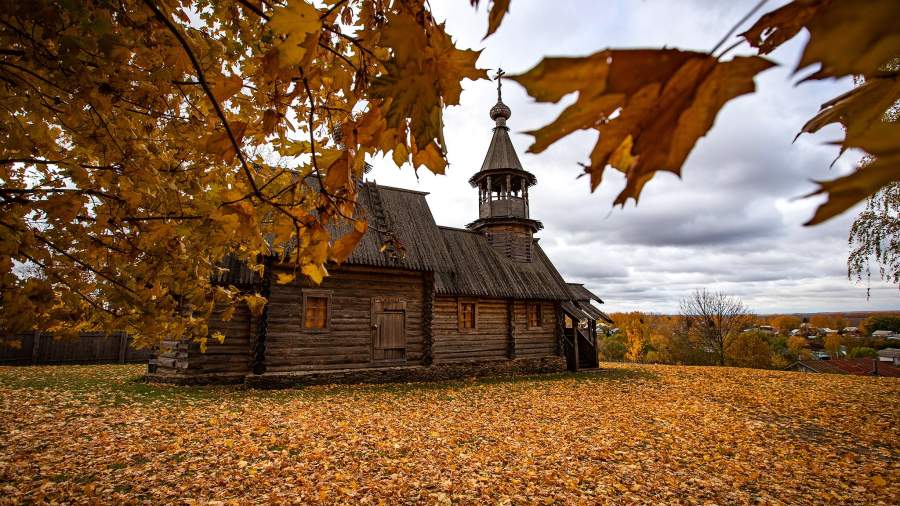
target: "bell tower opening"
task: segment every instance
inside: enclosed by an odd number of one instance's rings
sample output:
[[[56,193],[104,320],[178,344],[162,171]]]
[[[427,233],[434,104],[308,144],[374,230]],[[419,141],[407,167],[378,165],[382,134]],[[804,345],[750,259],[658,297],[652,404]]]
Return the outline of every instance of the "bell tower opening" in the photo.
[[[537,183],[535,176],[523,168],[509,137],[509,128],[505,125],[511,114],[511,110],[502,100],[502,82],[503,70],[499,69],[496,76],[498,95],[498,102],[490,109],[490,118],[495,121],[492,139],[481,169],[470,178],[469,183],[479,191],[479,218],[468,225],[469,229],[483,233],[497,251],[513,261],[524,262],[532,261],[533,234],[542,228],[541,222],[530,218],[529,199],[529,188]]]

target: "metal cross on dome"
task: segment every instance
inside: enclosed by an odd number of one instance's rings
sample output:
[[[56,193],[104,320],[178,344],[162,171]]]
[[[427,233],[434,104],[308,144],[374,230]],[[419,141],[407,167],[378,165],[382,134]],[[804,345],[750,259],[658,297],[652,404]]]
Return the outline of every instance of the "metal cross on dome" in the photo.
[[[498,68],[495,79],[497,82],[498,98],[498,102],[502,101],[501,92],[502,83],[501,79],[506,73],[501,69],[503,68]]]

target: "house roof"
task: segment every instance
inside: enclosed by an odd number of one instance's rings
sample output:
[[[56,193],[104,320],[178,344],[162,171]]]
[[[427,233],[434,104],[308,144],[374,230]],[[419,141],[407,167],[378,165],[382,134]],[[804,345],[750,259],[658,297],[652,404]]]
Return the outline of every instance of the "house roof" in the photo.
[[[571,294],[574,300],[583,301],[595,300],[597,303],[604,304],[603,300],[597,295],[584,287],[584,285],[580,283],[567,283],[567,287]]]
[[[877,359],[867,358],[859,358],[855,359],[819,360],[798,361],[789,368],[793,369],[802,368],[813,372],[839,374],[868,375],[874,375],[890,377],[900,377],[900,368],[894,366],[889,364],[879,362]]]
[[[504,126],[497,126],[494,129],[492,138],[480,171],[485,171],[495,169],[523,169],[508,133],[508,128]]]
[[[498,254],[483,235],[473,231],[447,227],[439,227],[447,249],[452,259],[452,269],[435,271],[436,292],[440,294],[560,300],[570,299],[570,295],[561,277],[536,241],[533,245],[534,257],[532,262],[516,262]]]
[[[900,349],[894,348],[887,348],[880,350],[877,353],[878,357],[896,358],[900,357]]]
[[[365,183],[360,189],[358,200],[371,226],[379,230],[368,230],[344,264],[396,268],[435,273],[435,293],[448,295],[506,297],[525,299],[566,300],[572,299],[571,292],[558,272],[535,240],[533,246],[534,255],[532,262],[515,262],[496,252],[483,234],[467,230],[437,226],[426,200],[426,193],[378,185],[374,183]],[[229,255],[221,264],[225,270],[215,281],[224,284],[246,285],[254,283],[259,278],[241,262]],[[396,256],[381,249],[389,235],[393,235],[404,250]],[[350,223],[331,226],[336,237],[349,230]]]

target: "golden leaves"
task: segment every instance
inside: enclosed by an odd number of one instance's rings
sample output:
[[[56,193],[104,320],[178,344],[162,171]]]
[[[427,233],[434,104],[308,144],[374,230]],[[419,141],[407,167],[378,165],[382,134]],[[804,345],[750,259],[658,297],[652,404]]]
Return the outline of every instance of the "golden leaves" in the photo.
[[[316,33],[321,29],[320,13],[315,7],[303,0],[290,0],[286,7],[276,7],[267,25],[276,33],[282,36],[283,40],[278,46],[280,58],[279,62],[282,67],[300,65],[306,55],[308,46],[307,35]]]
[[[383,388],[320,386],[274,392],[233,387],[176,387],[134,381],[147,371],[142,365],[0,367],[0,422],[10,442],[0,450],[4,474],[3,495],[10,502],[178,503],[197,496],[205,503],[314,503],[593,504],[606,498],[627,504],[658,504],[702,497],[702,501],[719,504],[764,502],[791,503],[892,504],[899,435],[892,400],[900,396],[900,383],[896,379],[723,368],[605,364],[602,371],[582,375],[453,382]],[[216,479],[184,479],[191,473]],[[215,353],[217,344],[210,340],[207,353]]]
[[[419,149],[424,149],[435,141],[439,150],[443,151],[442,118],[442,107],[459,103],[462,78],[479,79],[487,77],[485,70],[474,67],[481,51],[463,50],[457,49],[442,25],[437,24],[427,16],[422,16],[410,9],[401,9],[390,14],[381,35],[383,44],[393,52],[391,58],[384,63],[386,73],[373,81],[370,91],[372,96],[383,100],[382,107],[387,128],[404,132],[408,129],[413,141]]]
[[[239,147],[247,129],[247,122],[241,121],[233,121],[228,124],[231,130],[231,136],[224,126],[214,132],[207,138],[205,148],[207,152],[217,155],[227,162],[233,161],[237,154],[232,141],[232,134]]]
[[[331,249],[331,259],[339,264],[343,263],[350,255],[367,231],[368,227],[367,221],[363,220],[356,220],[354,224],[353,230],[349,233],[345,235],[335,242]]]
[[[223,76],[212,83],[212,93],[219,102],[224,102],[240,91],[243,85],[243,80],[239,74],[233,74],[227,77]]]
[[[257,293],[243,295],[242,299],[247,305],[252,314],[257,317],[261,316],[264,308],[267,303],[267,299],[261,295]]]
[[[709,131],[720,109],[731,99],[754,90],[753,77],[773,64],[759,57],[738,57],[724,63],[706,54],[673,50],[605,50],[583,58],[546,58],[526,73],[512,78],[524,86],[530,95],[540,102],[556,102],[569,93],[578,91],[578,99],[550,124],[530,133],[536,138],[529,152],[540,152],[561,138],[579,129],[596,129],[600,137],[591,154],[591,164],[584,169],[591,177],[591,190],[599,186],[605,166],[610,165],[626,174],[627,184],[616,200],[615,204],[623,204],[630,198],[637,200],[644,185],[660,170],[679,174],[683,164],[698,139]]]

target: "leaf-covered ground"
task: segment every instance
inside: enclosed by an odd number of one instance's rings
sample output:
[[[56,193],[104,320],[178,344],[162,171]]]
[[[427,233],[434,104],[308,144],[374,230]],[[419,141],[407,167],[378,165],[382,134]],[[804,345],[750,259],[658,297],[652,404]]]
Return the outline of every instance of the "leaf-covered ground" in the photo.
[[[870,378],[722,368],[610,365],[601,373],[417,385],[323,387],[267,392],[228,388],[190,388],[139,384],[140,366],[0,367],[0,503],[44,502],[247,503],[549,503],[818,503],[897,504],[900,460],[900,381],[893,378]]]

